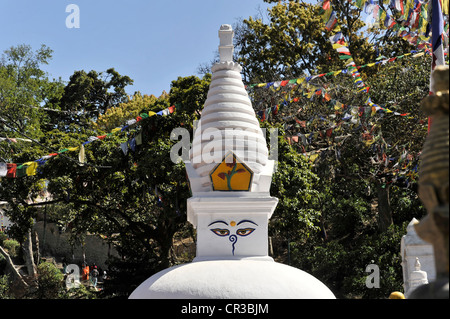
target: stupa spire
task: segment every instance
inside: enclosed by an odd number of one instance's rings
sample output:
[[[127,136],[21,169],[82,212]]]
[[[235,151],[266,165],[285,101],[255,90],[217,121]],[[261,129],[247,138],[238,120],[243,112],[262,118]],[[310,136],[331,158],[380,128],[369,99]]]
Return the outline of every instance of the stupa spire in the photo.
[[[268,222],[279,200],[270,196],[270,187],[274,164],[274,160],[269,160],[267,144],[241,77],[241,66],[233,60],[233,31],[231,25],[225,24],[220,27],[219,33],[220,43],[219,47],[220,61],[212,67],[212,79],[201,117],[194,135],[189,161],[185,163],[193,196],[188,199],[187,219],[197,228],[197,260],[237,258],[246,257],[272,259],[268,255]]]
[[[227,24],[222,24],[219,30],[219,33],[220,43],[219,48],[220,62],[228,62],[233,61],[233,57],[234,47],[233,42],[234,32],[232,29],[231,25]]]
[[[220,43],[219,47],[220,61],[213,66],[211,82],[200,120],[195,131],[189,161],[186,166],[192,192],[194,196],[216,191],[245,191],[268,194],[269,192],[274,165],[274,161],[268,160],[268,150],[266,140],[242,80],[241,72],[243,68],[237,63],[232,61],[233,53],[233,38],[234,32],[229,24],[225,24],[220,27],[219,34]],[[237,163],[233,170],[231,163]],[[229,175],[228,171],[227,166],[231,169]],[[222,167],[218,165],[223,162]]]

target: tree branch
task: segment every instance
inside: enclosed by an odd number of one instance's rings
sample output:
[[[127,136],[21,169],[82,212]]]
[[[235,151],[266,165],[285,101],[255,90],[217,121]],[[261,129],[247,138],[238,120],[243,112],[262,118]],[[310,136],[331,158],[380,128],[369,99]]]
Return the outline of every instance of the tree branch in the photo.
[[[11,272],[13,275],[19,282],[23,287],[28,288],[29,286],[24,280],[16,268],[9,254],[0,246],[0,253],[6,260],[7,265],[11,271]]]

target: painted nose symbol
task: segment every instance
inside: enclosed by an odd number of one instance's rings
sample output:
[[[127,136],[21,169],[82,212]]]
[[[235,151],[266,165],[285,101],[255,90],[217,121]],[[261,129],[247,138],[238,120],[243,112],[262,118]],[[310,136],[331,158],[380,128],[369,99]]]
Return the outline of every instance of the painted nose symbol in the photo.
[[[237,237],[237,236],[233,234],[234,235],[230,235],[229,239],[232,243],[232,253],[234,257],[235,245],[236,243],[238,238]]]

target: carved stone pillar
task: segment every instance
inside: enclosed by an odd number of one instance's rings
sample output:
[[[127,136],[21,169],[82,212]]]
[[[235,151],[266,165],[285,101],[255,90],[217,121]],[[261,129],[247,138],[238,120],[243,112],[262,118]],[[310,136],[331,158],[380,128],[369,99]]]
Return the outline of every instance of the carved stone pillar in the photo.
[[[434,119],[422,152],[419,173],[419,195],[427,210],[428,215],[415,225],[417,234],[424,240],[433,244],[436,269],[436,280],[426,285],[421,286],[412,293],[410,298],[449,298],[449,249],[448,245],[449,237],[449,70],[448,66],[439,66],[433,71],[434,89],[435,95],[429,96],[422,101],[422,106],[426,113]]]

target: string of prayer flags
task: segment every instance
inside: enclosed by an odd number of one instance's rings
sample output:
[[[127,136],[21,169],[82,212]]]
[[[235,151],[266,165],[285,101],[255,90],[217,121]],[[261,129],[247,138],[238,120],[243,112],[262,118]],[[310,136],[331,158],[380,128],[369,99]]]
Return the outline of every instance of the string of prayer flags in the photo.
[[[420,152],[415,155],[408,152],[404,147],[401,156],[389,156],[391,146],[386,143],[381,134],[374,135],[374,130],[377,126],[374,124],[370,130],[359,125],[356,130],[362,129],[364,130],[361,134],[361,142],[364,143],[367,147],[371,147],[375,155],[369,158],[372,165],[381,165],[387,167],[391,165],[394,176],[405,176],[414,181],[417,177],[417,160],[419,160]],[[306,152],[305,146],[310,145],[313,139],[330,137],[334,128],[335,131],[343,123],[340,123],[337,127],[312,133],[305,134],[299,133],[296,135],[286,137],[290,146],[294,143],[302,143],[298,146],[303,150],[301,154],[307,158],[313,163],[317,160],[320,155],[320,159],[326,156],[325,151],[334,149],[336,157],[340,158],[340,150],[335,143],[327,147],[313,150]],[[342,140],[352,135],[351,133],[346,135],[333,137]],[[396,145],[394,149],[398,149]]]
[[[0,137],[0,141],[7,141],[9,143],[17,143],[17,141],[33,142],[29,139],[17,138]]]
[[[344,69],[336,71],[331,71],[327,73],[300,78],[281,81],[276,81],[265,83],[259,83],[247,85],[246,88],[248,90],[252,88],[273,88],[278,89],[281,87],[286,87],[289,85],[292,89],[299,88],[300,85],[307,84],[311,87],[310,82],[316,78],[320,77],[329,76],[336,76],[340,74],[351,74],[356,76],[353,71],[356,67],[356,71],[357,70],[368,67],[372,67],[378,65],[384,65],[397,61],[402,58],[411,55],[412,58],[417,58],[422,56],[427,53],[431,55],[431,53],[426,47],[418,51],[416,50],[395,57],[389,58],[382,56],[378,57],[375,62],[373,62],[358,66],[354,66],[349,73],[349,69]],[[342,50],[343,54],[350,51],[346,47],[340,44],[336,44],[333,48],[346,48]],[[364,87],[358,91],[364,91],[368,92],[369,87]],[[354,84],[362,82],[362,79],[356,78]],[[308,92],[306,97],[311,98],[313,93]],[[306,90],[308,90],[309,86],[306,86]]]
[[[380,6],[380,1],[368,0],[349,0],[357,7],[365,12],[367,17],[365,22],[368,26],[376,24],[392,30],[397,31],[397,36],[401,37],[413,45],[423,48],[424,45],[429,45],[429,34],[431,22],[431,1],[411,0],[383,0],[383,4],[390,7],[392,11],[397,11],[401,15],[397,20],[386,11],[383,6]],[[340,31],[330,0],[326,0],[321,3],[321,9],[323,13],[323,19],[326,31]],[[439,0],[441,5],[441,10],[444,15],[449,15],[449,0]]]
[[[339,59],[346,60],[346,65],[347,69],[351,74],[354,79],[355,85],[359,88],[358,93],[363,91],[368,92],[369,88],[365,86],[363,81],[349,50],[348,45],[346,41],[342,32],[338,32],[329,38],[331,43],[333,47],[339,54]]]
[[[387,113],[393,113],[393,115],[401,116],[406,117],[404,116],[409,116],[409,113],[401,113],[394,111],[391,110],[387,108],[384,108],[372,102],[371,98],[369,97],[366,101],[366,105],[370,105],[368,106],[372,107],[372,115],[374,110],[376,112],[380,110]]]
[[[14,178],[19,177],[28,176],[32,176],[36,175],[39,163],[35,161],[31,162],[28,162],[23,164],[7,163],[0,163],[0,177]]]
[[[0,163],[0,177],[15,178],[26,176],[32,176],[36,175],[38,167],[45,164],[48,159],[69,151],[71,152],[79,150],[78,159],[80,165],[82,166],[86,163],[85,150],[84,146],[98,140],[103,140],[107,137],[118,132],[123,132],[131,126],[143,120],[156,115],[165,116],[174,113],[176,109],[175,105],[158,112],[149,111],[148,113],[142,113],[134,119],[128,120],[124,126],[115,128],[108,134],[97,136],[90,136],[87,141],[83,142],[80,146],[65,148],[59,151],[44,156],[37,160],[24,163],[25,164],[6,163],[6,171],[3,163]],[[142,135],[138,134],[136,137],[120,145],[125,155],[128,153],[128,146],[129,144],[131,149],[134,153],[137,145],[142,145]]]
[[[324,0],[322,4],[321,9],[323,13],[323,21],[325,24],[325,28],[329,31],[330,31],[334,29],[337,22],[336,12],[332,9],[331,2],[330,0]]]
[[[331,10],[331,13],[329,18],[325,25],[326,30],[329,31],[333,30],[337,22],[336,12],[335,14],[335,12]]]
[[[365,106],[350,106],[332,98],[325,88],[319,88],[307,83],[307,91],[302,91],[301,94],[305,97],[311,99],[315,97],[322,98],[324,102],[328,103],[330,109],[339,112],[346,110],[342,119],[345,121],[349,120],[355,124],[359,122],[359,117],[364,116],[373,116],[379,113],[388,113],[393,115],[411,118],[409,113],[400,113],[381,106],[376,104],[368,97],[365,103]],[[270,114],[276,115],[278,113],[280,106],[286,106],[292,103],[298,102],[300,99],[297,97],[290,98],[286,97],[283,102],[271,107],[256,112],[257,115],[261,122],[268,120]],[[283,120],[292,119],[292,118],[302,127],[304,127],[304,121],[300,121],[294,116],[284,117]],[[300,107],[299,111],[301,111]]]

